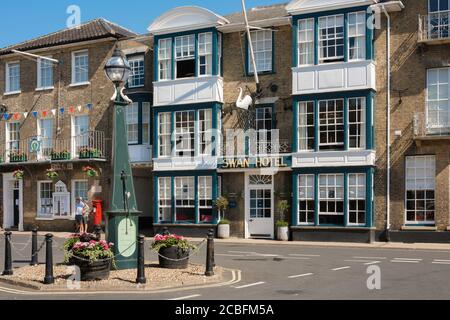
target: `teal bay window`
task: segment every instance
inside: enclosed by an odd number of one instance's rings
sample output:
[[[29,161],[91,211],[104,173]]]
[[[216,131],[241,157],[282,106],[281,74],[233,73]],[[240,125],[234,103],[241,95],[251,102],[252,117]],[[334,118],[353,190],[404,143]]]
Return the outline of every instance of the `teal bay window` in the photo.
[[[373,31],[367,27],[367,21],[371,14],[367,12],[367,7],[354,8],[325,13],[300,15],[294,18],[294,37],[296,45],[294,56],[294,67],[298,67],[340,62],[347,62],[373,59]]]
[[[343,151],[356,150],[371,150],[373,147],[373,92],[354,92],[352,93],[340,93],[314,96],[310,95],[303,96],[294,103],[295,112],[294,126],[298,129],[294,131],[295,137],[294,142],[297,152]]]
[[[179,175],[159,174],[155,179],[155,190],[157,191],[155,197],[155,205],[156,211],[154,223],[174,223],[187,224],[216,223],[218,218],[217,213],[212,203],[218,198],[218,184],[219,180],[216,173],[204,172],[196,172],[194,173],[184,173]]]
[[[155,37],[155,81],[162,81],[189,78],[209,76],[222,76],[222,34],[215,29],[197,30],[196,31],[160,36]]]
[[[156,130],[154,134],[157,138],[154,145],[155,151],[159,158],[182,157],[191,157],[214,156],[218,154],[217,147],[214,146],[216,141],[215,139],[214,130],[220,128],[220,118],[221,109],[219,103],[211,105],[200,105],[195,107],[189,107],[183,106],[176,108],[162,108],[156,112],[155,117],[156,122],[155,126]]]
[[[293,175],[294,192],[293,219],[292,223],[296,226],[327,226],[350,227],[372,227],[373,223],[373,168],[367,168],[337,169],[326,168],[322,169],[309,169],[304,172],[298,172]]]

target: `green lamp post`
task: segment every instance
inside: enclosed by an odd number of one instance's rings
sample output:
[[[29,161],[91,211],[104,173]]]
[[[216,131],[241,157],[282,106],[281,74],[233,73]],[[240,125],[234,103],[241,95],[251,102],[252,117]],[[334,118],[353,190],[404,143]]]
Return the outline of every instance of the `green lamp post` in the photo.
[[[132,72],[129,63],[120,50],[116,48],[112,56],[105,65],[105,72],[107,76],[113,83],[115,87],[115,92],[111,100],[114,102],[114,117],[112,149],[112,162],[113,166],[112,179],[112,193],[109,211],[106,212],[107,218],[106,226],[107,240],[115,244],[114,248],[116,259],[116,264],[118,269],[129,269],[137,267],[137,251],[138,219],[141,212],[138,211],[130,162],[125,119],[125,107],[133,102],[123,94],[123,85],[128,79]]]

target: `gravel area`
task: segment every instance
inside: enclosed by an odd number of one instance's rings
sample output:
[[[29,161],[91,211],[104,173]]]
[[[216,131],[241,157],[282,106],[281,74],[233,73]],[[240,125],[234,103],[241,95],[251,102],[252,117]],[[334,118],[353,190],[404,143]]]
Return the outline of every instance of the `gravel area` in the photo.
[[[152,290],[172,288],[186,286],[210,284],[220,282],[223,278],[223,270],[220,266],[215,268],[215,276],[211,277],[204,276],[205,268],[203,265],[190,264],[187,270],[174,270],[159,268],[159,265],[155,263],[147,263],[145,271],[147,280],[147,284],[138,286],[135,284],[137,273],[136,269],[127,270],[111,271],[109,280],[89,282],[80,282],[81,289],[96,290],[132,290],[141,289]],[[0,280],[5,280],[11,283],[41,290],[68,290],[67,281],[71,274],[71,272],[66,265],[58,265],[54,266],[55,285],[44,285],[43,281],[45,273],[45,265],[38,266],[27,266],[14,269],[14,276],[0,276]]]

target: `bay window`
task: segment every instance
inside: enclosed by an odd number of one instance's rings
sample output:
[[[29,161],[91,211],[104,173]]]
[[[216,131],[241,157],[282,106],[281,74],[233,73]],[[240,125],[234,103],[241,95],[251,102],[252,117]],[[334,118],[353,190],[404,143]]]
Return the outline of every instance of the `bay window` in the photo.
[[[319,18],[319,59],[321,63],[340,62],[344,61],[344,15],[333,15]]]
[[[159,80],[170,80],[172,77],[172,39],[171,38],[167,39],[163,39],[159,40],[158,49],[158,57],[159,61],[158,65],[159,71]]]
[[[181,36],[175,38],[175,50],[176,72],[176,79],[184,78],[195,77],[195,68],[196,64],[195,59],[195,35],[191,35]]]
[[[269,72],[273,71],[273,31],[269,30],[260,30],[256,31],[251,31],[251,35],[257,71],[259,73],[265,72]],[[249,48],[248,54],[248,58],[249,64],[248,73],[254,73],[254,69],[253,64],[251,60],[251,54]]]
[[[201,155],[211,155],[212,151],[212,109],[206,109],[204,110],[199,110],[199,122],[200,144],[200,151],[199,151]]]
[[[436,161],[435,156],[412,156],[406,158],[406,224],[429,224],[433,225],[435,222],[435,189]]]
[[[344,174],[323,174],[319,176],[319,223],[322,225],[344,225]]]
[[[298,203],[299,217],[299,224],[304,225],[309,225],[314,224],[315,220],[315,175],[298,175],[298,183],[299,189],[298,193],[299,197]]]
[[[199,76],[212,75],[212,33],[210,32],[208,33],[200,33],[198,36],[198,57],[199,61],[198,62],[199,68],[198,72]]]
[[[349,113],[349,149],[363,149],[365,146],[365,130],[366,126],[365,111],[365,98],[352,98],[348,100],[349,106],[348,115]]]

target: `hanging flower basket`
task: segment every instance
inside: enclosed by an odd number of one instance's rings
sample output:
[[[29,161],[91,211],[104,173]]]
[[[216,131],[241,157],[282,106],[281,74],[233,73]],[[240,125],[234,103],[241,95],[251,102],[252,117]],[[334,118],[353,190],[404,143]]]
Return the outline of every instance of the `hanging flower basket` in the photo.
[[[24,176],[24,171],[22,170],[17,170],[13,172],[13,178],[18,180],[22,180]]]
[[[87,176],[91,178],[99,176],[98,171],[93,168],[89,166],[85,166],[87,167],[83,167],[83,171]]]
[[[57,179],[59,176],[58,172],[56,170],[52,169],[47,169],[46,173],[48,178],[51,179]]]

